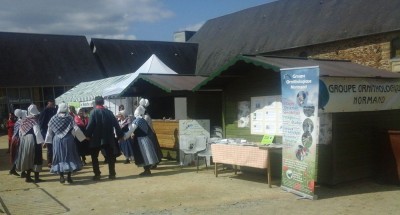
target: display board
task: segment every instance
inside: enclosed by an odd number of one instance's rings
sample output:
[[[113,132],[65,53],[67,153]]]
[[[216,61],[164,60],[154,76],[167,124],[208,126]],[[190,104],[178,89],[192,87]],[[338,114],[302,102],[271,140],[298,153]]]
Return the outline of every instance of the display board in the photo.
[[[282,135],[282,107],[281,96],[276,95],[272,96],[251,97],[251,134],[256,134],[263,135],[267,134],[272,135]]]
[[[179,120],[179,133],[180,165],[188,165],[194,161],[194,156],[187,156],[183,161],[184,150],[186,151],[195,150],[203,147],[205,148],[207,142],[210,137],[210,120],[206,119],[200,119],[196,120]]]

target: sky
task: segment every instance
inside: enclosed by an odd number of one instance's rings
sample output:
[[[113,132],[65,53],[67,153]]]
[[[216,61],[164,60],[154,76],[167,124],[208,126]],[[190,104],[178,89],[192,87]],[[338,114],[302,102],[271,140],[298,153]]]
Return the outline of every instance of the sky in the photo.
[[[90,41],[90,38],[127,39],[131,40],[164,41],[173,41],[173,36],[174,32],[187,30],[196,31],[208,20],[245,9],[274,1],[275,0],[0,0],[0,32],[38,33],[43,34],[76,35],[85,35]]]

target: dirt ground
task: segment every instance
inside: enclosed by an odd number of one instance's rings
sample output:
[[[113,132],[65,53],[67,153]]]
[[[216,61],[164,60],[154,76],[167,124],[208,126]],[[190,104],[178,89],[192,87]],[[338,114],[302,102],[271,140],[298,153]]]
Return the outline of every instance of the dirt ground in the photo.
[[[318,200],[308,200],[282,190],[279,186],[279,180],[274,180],[272,188],[268,188],[265,175],[252,173],[240,173],[236,175],[230,170],[225,170],[216,178],[213,173],[213,167],[206,169],[204,163],[197,174],[195,166],[185,167],[180,167],[176,161],[164,160],[157,169],[152,171],[152,176],[139,178],[138,174],[143,170],[132,164],[123,164],[123,156],[119,157],[116,166],[117,180],[109,180],[107,166],[101,164],[102,178],[98,183],[91,180],[93,174],[90,163],[81,171],[73,175],[75,182],[71,184],[60,184],[57,175],[50,174],[48,167],[44,168],[41,177],[46,181],[38,184],[26,183],[23,179],[8,174],[10,166],[6,152],[7,144],[7,137],[3,135],[0,139],[0,214],[146,214],[291,214],[399,214],[400,206],[398,202],[400,198],[400,190],[398,186],[377,184],[372,180],[362,180],[333,187],[317,186]]]

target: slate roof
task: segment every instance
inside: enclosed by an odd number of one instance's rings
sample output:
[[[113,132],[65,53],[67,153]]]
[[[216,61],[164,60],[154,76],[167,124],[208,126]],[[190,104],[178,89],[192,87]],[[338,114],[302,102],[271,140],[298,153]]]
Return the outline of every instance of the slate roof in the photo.
[[[199,43],[199,47],[196,74],[208,75],[234,57],[239,54],[253,54],[264,53],[330,42],[376,34],[396,31],[400,31],[400,0],[394,0],[281,0],[258,6],[209,20],[202,27],[188,42]]]
[[[217,89],[229,82],[234,78],[240,78],[247,75],[250,65],[258,66],[270,71],[280,72],[280,69],[304,67],[319,66],[320,70],[320,77],[337,77],[360,78],[383,78],[400,79],[400,73],[395,73],[384,70],[374,68],[361,65],[347,61],[323,60],[278,57],[268,56],[254,56],[238,55],[230,61],[211,74],[208,78],[199,83],[193,90],[206,89]]]
[[[94,57],[92,54],[88,43],[86,37],[82,36],[51,35],[45,34],[34,34],[20,33],[0,32],[0,87],[7,87],[42,86],[55,86],[76,85],[83,81],[98,79],[103,77]]]
[[[103,70],[104,74],[108,77],[131,73],[135,71],[153,54],[157,55],[158,58],[173,70],[179,74],[194,74],[195,71],[198,45],[193,43],[166,42],[156,41],[123,40],[100,39],[95,38],[91,40],[91,47]]]

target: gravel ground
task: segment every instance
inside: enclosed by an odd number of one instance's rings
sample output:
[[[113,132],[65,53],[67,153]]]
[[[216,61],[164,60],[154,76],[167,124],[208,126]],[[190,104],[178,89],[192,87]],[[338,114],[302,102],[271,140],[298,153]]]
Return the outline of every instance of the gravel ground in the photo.
[[[117,180],[109,180],[107,166],[101,164],[102,178],[98,183],[91,180],[93,174],[90,163],[81,171],[73,175],[75,182],[71,184],[60,184],[56,175],[50,174],[48,168],[44,168],[41,175],[45,182],[36,184],[27,183],[22,179],[8,174],[9,167],[6,136],[1,136],[0,141],[0,214],[147,214],[274,214],[398,214],[400,209],[398,201],[400,197],[400,190],[398,186],[378,184],[371,180],[362,180],[333,187],[317,186],[318,200],[308,200],[282,190],[279,186],[279,180],[274,180],[272,188],[268,188],[265,175],[253,173],[240,173],[236,175],[230,170],[225,170],[216,178],[213,173],[213,167],[206,169],[203,164],[198,174],[195,167],[181,167],[174,161],[165,160],[153,172],[152,176],[146,177],[137,176],[143,170],[132,164],[124,164],[121,156],[116,164]]]

